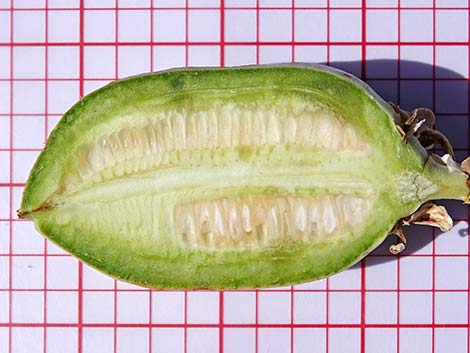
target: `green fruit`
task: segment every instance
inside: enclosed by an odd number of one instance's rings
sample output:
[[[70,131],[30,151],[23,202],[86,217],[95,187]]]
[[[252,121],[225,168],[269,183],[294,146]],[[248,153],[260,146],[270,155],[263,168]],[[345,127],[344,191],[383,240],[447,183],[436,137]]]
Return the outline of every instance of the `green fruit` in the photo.
[[[467,200],[467,173],[448,156],[444,158],[428,154],[421,144],[430,145],[437,133],[430,128],[425,130],[427,110],[417,111],[411,116],[389,106],[363,83],[348,74],[322,66],[262,66],[237,68],[176,70],[139,76],[112,83],[86,96],[66,113],[53,132],[32,170],[25,189],[19,216],[33,220],[39,231],[52,241],[90,265],[117,278],[152,288],[249,288],[292,284],[323,278],[351,266],[380,244],[391,231],[404,239],[400,225],[411,223],[430,223],[447,230],[451,224],[443,208],[428,204],[417,209],[431,199],[447,198]]]

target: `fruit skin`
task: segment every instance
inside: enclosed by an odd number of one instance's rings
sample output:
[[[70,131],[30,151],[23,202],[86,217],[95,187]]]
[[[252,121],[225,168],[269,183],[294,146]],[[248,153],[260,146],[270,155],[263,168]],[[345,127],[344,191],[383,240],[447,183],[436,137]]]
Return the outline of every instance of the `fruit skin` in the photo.
[[[264,287],[299,283],[326,277],[353,265],[381,243],[398,220],[411,214],[425,201],[436,198],[465,198],[467,191],[465,184],[467,177],[462,171],[449,169],[427,158],[427,153],[412,136],[407,144],[403,144],[395,126],[396,113],[366,85],[349,74],[319,65],[305,66],[278,66],[176,70],[138,76],[112,83],[85,97],[67,112],[54,130],[32,170],[25,189],[19,213],[21,217],[32,219],[39,230],[52,241],[90,265],[117,278],[152,288],[243,288]],[[64,176],[74,167],[73,163],[78,147],[85,141],[98,137],[104,128],[111,129],[124,117],[140,123],[140,116],[149,116],[170,107],[196,109],[210,107],[215,96],[223,100],[232,95],[241,101],[260,101],[268,106],[270,99],[281,97],[277,91],[288,94],[309,95],[332,107],[363,133],[364,137],[375,148],[370,157],[374,169],[354,172],[368,180],[378,193],[373,212],[358,236],[326,240],[320,243],[282,242],[275,246],[247,251],[229,249],[224,251],[208,251],[204,249],[180,249],[167,242],[156,244],[140,243],[133,238],[119,238],[112,234],[102,234],[87,228],[86,221],[78,224],[61,219],[61,203],[54,203],[67,187],[64,183]],[[414,197],[415,191],[401,190],[402,195],[397,195],[396,179],[403,176],[405,171],[416,180],[416,175],[423,175],[437,186],[436,190],[422,197]],[[421,188],[411,180],[404,180],[412,187]],[[69,218],[80,218],[72,213]],[[346,176],[352,171],[344,170]]]

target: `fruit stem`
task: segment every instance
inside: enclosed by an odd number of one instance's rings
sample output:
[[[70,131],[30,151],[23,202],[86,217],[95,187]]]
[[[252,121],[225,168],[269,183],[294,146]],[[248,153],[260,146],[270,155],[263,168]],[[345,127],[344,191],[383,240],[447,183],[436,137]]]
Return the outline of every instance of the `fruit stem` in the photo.
[[[427,170],[434,174],[432,179],[437,182],[439,187],[437,192],[429,195],[428,200],[437,199],[454,199],[463,201],[466,205],[470,203],[470,176],[466,173],[459,169],[441,165],[433,162],[433,166]]]

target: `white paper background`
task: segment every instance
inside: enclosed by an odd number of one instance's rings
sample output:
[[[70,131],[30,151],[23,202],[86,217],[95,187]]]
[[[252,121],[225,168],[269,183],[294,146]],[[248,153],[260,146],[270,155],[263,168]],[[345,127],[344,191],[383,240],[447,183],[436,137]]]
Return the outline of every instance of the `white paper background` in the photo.
[[[409,250],[399,258],[388,256],[386,244],[359,265],[328,280],[272,290],[213,292],[167,292],[151,291],[115,281],[82,264],[42,238],[29,222],[19,221],[15,216],[26,177],[49,132],[65,110],[79,98],[81,88],[85,94],[114,79],[148,71],[191,65],[216,66],[284,62],[330,62],[366,79],[381,94],[407,108],[426,106],[438,112],[438,127],[448,135],[456,147],[459,160],[468,155],[469,140],[468,119],[468,1],[354,0],[297,0],[153,1],[132,1],[0,0],[0,352],[101,352],[269,353],[444,352],[469,352],[468,209],[455,202],[445,203],[456,220],[456,227],[447,234],[416,228],[409,232]]]

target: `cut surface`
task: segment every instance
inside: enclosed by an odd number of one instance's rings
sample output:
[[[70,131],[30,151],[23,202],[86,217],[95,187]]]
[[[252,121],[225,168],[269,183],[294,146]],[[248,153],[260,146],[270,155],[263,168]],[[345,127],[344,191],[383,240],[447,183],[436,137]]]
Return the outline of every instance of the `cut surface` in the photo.
[[[170,72],[133,78],[110,85],[88,96],[67,113],[54,131],[33,170],[24,193],[21,214],[34,220],[39,229],[52,240],[93,266],[122,279],[152,287],[173,288],[229,288],[271,286],[317,279],[336,272],[356,262],[383,239],[396,220],[409,214],[437,190],[430,175],[422,175],[422,159],[411,146],[402,144],[391,117],[391,112],[382,101],[362,86],[336,72],[302,67],[266,67],[222,70],[206,69]]]

